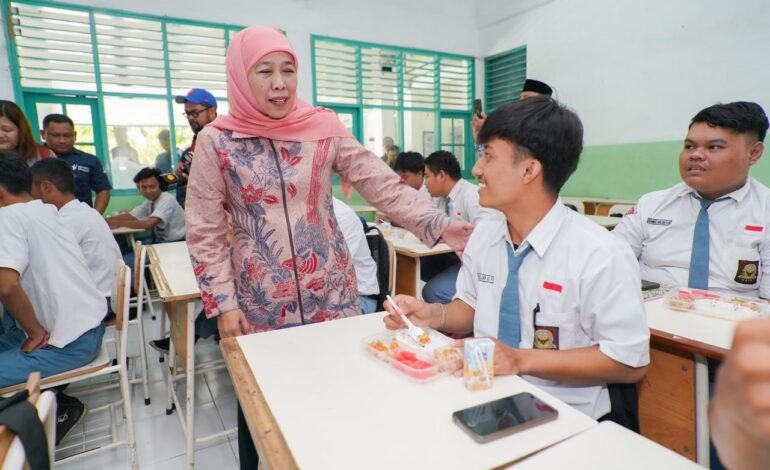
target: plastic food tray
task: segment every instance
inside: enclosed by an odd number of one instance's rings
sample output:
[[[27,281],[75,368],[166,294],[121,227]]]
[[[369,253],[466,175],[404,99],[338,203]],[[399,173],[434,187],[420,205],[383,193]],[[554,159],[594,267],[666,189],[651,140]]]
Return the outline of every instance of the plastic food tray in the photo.
[[[735,321],[739,321],[770,316],[770,305],[761,299],[755,299],[689,288],[674,288],[665,293],[666,304],[672,309],[696,313],[703,315]]]
[[[432,329],[424,328],[431,336],[430,346],[424,348],[420,346],[409,337],[405,329],[380,333],[363,338],[362,347],[365,353],[379,363],[395,371],[399,374],[415,382],[421,383],[428,382],[449,374],[461,368],[463,354],[461,350],[451,347],[452,339]]]

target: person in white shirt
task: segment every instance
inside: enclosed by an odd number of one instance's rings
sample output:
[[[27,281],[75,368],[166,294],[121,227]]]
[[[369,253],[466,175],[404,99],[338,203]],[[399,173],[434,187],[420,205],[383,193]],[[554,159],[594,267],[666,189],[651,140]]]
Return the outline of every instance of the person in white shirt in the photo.
[[[558,192],[577,166],[582,147],[583,127],[577,115],[548,97],[535,97],[501,106],[489,115],[478,136],[485,145],[485,154],[472,169],[480,183],[480,205],[502,211],[504,218],[486,218],[477,225],[464,252],[454,300],[446,305],[429,304],[407,296],[396,296],[396,302],[417,325],[458,333],[473,332],[476,337],[495,337],[495,375],[517,374],[593,418],[619,420],[612,410],[607,384],[637,382],[644,376],[649,359],[649,334],[641,294],[638,264],[627,245],[613,238],[606,230],[560,203]],[[402,328],[402,319],[385,303],[390,314],[384,318],[389,329]]]
[[[341,200],[333,197],[333,209],[339,227],[352,258],[357,284],[357,289],[363,314],[372,313],[376,311],[379,292],[379,286],[377,278],[377,267],[369,249],[361,220],[351,208]]]
[[[130,211],[106,218],[108,225],[112,228],[125,227],[152,230],[154,243],[171,242],[185,239],[185,226],[184,211],[175,198],[166,192],[168,188],[167,182],[162,178],[160,170],[153,168],[144,168],[134,176],[134,182],[141,193],[145,198],[144,202]]]
[[[6,387],[24,382],[30,372],[37,370],[45,377],[79,367],[93,360],[100,348],[104,330],[102,320],[107,312],[106,300],[96,288],[82,253],[73,235],[62,223],[55,207],[33,199],[30,193],[32,177],[29,167],[17,154],[0,151],[0,228],[0,295],[0,300],[17,324],[0,336],[0,387]]]
[[[431,197],[424,182],[425,176],[425,162],[423,157],[420,153],[410,151],[400,153],[396,159],[393,169],[401,179],[401,183],[409,186],[418,191],[421,196],[429,198]]]
[[[714,105],[703,110],[692,119],[679,159],[679,170],[683,181],[669,189],[645,194],[612,233],[629,244],[639,260],[642,278],[665,285],[701,288],[753,297],[770,298],[770,189],[749,176],[749,169],[761,158],[764,148],[763,141],[768,128],[768,117],[758,104],[745,102]]]
[[[100,213],[88,205],[77,200],[74,195],[75,181],[71,168],[64,161],[57,159],[47,159],[36,162],[31,168],[32,176],[32,196],[58,208],[59,218],[75,237],[85,258],[97,288],[104,298],[109,298],[121,255],[120,249],[105,220]]]
[[[432,153],[425,160],[425,185],[436,206],[451,218],[478,224],[482,218],[492,216],[495,211],[480,207],[479,200],[478,187],[462,178],[460,165],[456,157],[448,151],[441,150]],[[454,254],[443,254],[424,258],[421,262],[421,279],[426,282],[422,292],[423,299],[431,303],[447,303],[451,301],[455,293],[455,286],[460,266],[460,259]]]

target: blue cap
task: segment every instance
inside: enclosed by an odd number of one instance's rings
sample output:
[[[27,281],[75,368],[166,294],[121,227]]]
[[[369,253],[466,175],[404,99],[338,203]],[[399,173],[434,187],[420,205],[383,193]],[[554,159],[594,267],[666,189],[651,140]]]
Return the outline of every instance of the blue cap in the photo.
[[[194,104],[201,104],[216,108],[217,104],[215,97],[211,93],[204,89],[200,88],[194,88],[189,90],[186,96],[175,96],[175,102],[181,104],[187,102]]]

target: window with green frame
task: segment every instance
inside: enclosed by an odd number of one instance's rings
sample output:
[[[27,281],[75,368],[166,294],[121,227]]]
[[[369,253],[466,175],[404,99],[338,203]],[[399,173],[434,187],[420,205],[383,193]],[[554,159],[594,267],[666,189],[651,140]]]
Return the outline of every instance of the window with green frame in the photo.
[[[526,45],[518,48],[485,58],[484,62],[485,72],[485,107],[488,113],[503,104],[518,100],[522,88],[526,79],[526,62],[527,54]]]
[[[354,41],[320,36],[312,36],[313,86],[315,104],[332,108],[347,120],[357,119],[358,138],[362,144],[377,155],[384,155],[383,139],[391,136],[402,151],[408,150],[417,151],[425,156],[443,147],[457,155],[462,167],[470,169],[474,158],[472,143],[463,137],[468,134],[471,115],[475,77],[473,57]],[[447,118],[463,131],[445,133]]]
[[[173,96],[185,94],[191,87],[205,88],[218,98],[219,113],[227,112],[225,54],[230,38],[243,27],[139,14],[36,0],[0,0],[4,21],[7,44],[17,102],[22,106],[37,130],[45,113],[71,111],[79,135],[88,135],[92,142],[87,150],[94,151],[102,161],[117,193],[136,191],[131,179],[138,168],[155,164],[163,153],[176,163],[178,153],[169,149],[182,149],[191,143],[192,134],[186,119],[182,117],[183,105],[174,103]],[[168,140],[161,137],[163,130],[171,130]]]

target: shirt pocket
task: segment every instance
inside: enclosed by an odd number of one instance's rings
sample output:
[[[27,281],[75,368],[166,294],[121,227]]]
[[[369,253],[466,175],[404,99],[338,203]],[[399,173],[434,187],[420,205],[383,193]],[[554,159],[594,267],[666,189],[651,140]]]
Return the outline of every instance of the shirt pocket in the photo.
[[[544,299],[539,304],[539,310],[536,315],[533,312],[533,349],[548,349],[557,350],[570,349],[575,347],[576,332],[579,325],[578,312],[576,308],[572,308],[562,302],[555,302],[551,300]]]
[[[744,286],[736,290],[746,290],[747,285],[753,287],[758,286],[761,276],[761,260],[757,245],[753,247],[751,241],[743,240],[734,240],[739,244],[728,245],[724,251],[726,271],[726,275],[736,287]]]

